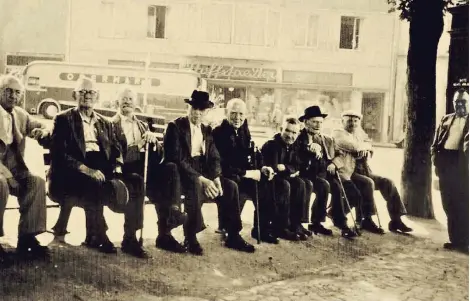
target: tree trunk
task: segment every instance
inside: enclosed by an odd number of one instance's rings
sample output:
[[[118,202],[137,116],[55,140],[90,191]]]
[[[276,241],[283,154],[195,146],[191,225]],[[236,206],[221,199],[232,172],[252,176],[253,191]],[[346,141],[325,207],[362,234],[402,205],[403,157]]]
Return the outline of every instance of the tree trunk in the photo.
[[[407,73],[408,77],[407,91],[408,95],[408,108],[407,112],[408,120],[405,143],[404,165],[402,170],[403,198],[409,215],[426,218],[434,218],[431,193],[432,185],[432,167],[430,155],[430,148],[434,135],[436,119],[436,64],[438,43],[443,30],[442,0],[415,0],[413,4],[414,9],[411,15],[409,32],[410,40],[407,59],[408,67]]]

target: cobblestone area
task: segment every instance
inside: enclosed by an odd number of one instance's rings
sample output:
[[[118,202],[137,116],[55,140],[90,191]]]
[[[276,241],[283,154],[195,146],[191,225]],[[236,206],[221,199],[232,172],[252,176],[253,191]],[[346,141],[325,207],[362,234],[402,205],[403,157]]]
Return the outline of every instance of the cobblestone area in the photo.
[[[320,268],[308,275],[293,279],[262,285],[227,296],[218,298],[217,301],[323,301],[327,300],[342,301],[362,301],[366,300],[377,301],[430,301],[449,301],[468,300],[468,259],[467,255],[442,250],[438,244],[431,245],[427,243],[421,246],[414,244],[397,253],[384,253],[367,256],[352,265],[345,262]]]

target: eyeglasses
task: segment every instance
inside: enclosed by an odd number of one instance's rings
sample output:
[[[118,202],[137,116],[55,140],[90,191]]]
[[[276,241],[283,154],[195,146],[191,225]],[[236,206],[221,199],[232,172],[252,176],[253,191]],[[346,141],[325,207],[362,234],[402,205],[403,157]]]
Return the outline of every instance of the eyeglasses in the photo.
[[[88,90],[85,89],[77,91],[81,96],[83,96],[87,94],[92,94],[90,95],[95,96],[97,93],[97,91],[92,90]]]
[[[20,95],[22,94],[22,90],[15,89],[11,88],[5,88],[4,90],[6,94],[10,95],[17,94],[15,95]]]

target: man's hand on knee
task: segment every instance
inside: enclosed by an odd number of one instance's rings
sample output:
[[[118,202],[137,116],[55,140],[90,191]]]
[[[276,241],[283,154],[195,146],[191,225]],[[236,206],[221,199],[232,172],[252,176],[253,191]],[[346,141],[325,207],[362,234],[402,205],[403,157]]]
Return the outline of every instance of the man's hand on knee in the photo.
[[[198,178],[202,186],[204,192],[207,197],[211,199],[215,199],[218,196],[219,192],[215,183],[212,181],[202,176],[201,176]]]

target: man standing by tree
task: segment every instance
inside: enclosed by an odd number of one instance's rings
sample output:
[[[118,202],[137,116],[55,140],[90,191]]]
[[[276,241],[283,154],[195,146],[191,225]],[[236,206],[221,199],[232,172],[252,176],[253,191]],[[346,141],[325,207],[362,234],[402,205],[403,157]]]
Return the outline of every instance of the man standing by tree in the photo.
[[[469,220],[469,199],[468,136],[469,127],[468,104],[469,96],[467,92],[459,91],[454,95],[454,105],[455,113],[449,114],[443,117],[435,135],[434,141],[431,147],[431,154],[436,173],[439,178],[441,197],[444,210],[447,216],[449,242],[444,244],[444,248],[457,250],[468,252],[469,236],[469,230],[468,226]]]

